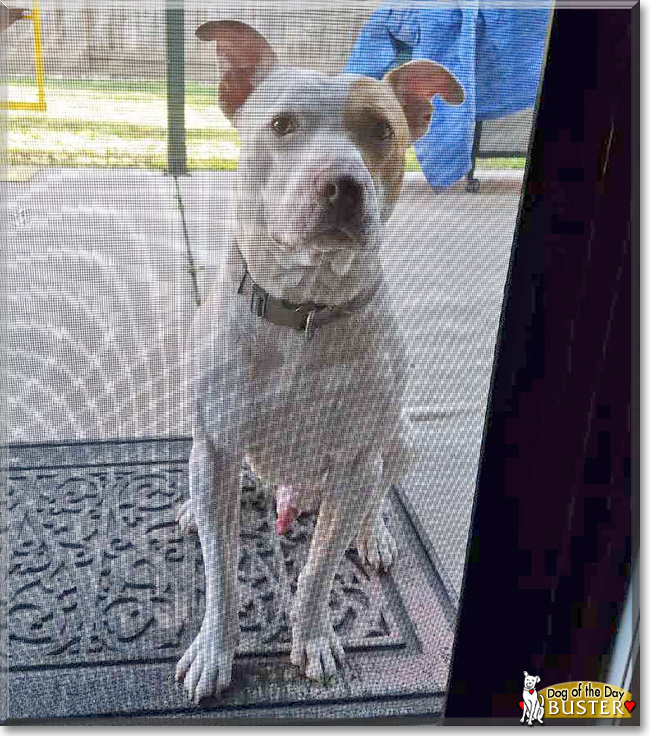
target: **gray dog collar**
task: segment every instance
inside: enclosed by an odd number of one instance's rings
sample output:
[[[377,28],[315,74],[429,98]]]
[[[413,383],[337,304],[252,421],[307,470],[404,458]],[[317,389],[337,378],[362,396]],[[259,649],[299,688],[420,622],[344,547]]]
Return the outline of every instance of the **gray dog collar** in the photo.
[[[277,325],[290,327],[300,332],[304,331],[307,341],[311,340],[317,329],[350,315],[354,312],[362,310],[370,301],[379,287],[380,279],[378,279],[370,290],[361,294],[345,304],[337,306],[330,306],[309,302],[298,304],[273,297],[252,279],[244,262],[244,272],[237,293],[250,298],[250,309],[252,313]]]

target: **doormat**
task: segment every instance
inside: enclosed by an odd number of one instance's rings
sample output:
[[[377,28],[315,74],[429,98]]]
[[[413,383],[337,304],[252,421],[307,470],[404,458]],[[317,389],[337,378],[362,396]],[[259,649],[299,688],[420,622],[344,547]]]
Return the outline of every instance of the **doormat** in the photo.
[[[348,655],[346,664],[326,686],[309,682],[289,663],[290,639],[287,612],[314,528],[314,514],[299,517],[285,537],[275,535],[272,494],[243,466],[242,545],[239,569],[242,642],[233,666],[233,683],[227,691],[192,708],[181,684],[174,682],[175,663],[201,627],[205,594],[201,549],[197,535],[183,536],[175,522],[176,510],[188,496],[189,438],[157,440],[10,446],[1,449],[3,570],[0,654],[7,686],[0,698],[4,718],[13,721],[69,718],[151,723],[185,719],[209,722],[303,720],[321,722],[351,718],[440,715],[451,655],[454,609],[396,490],[392,490],[386,505],[386,521],[398,544],[400,556],[388,575],[364,568],[355,550],[348,551],[336,576],[330,603],[331,619]]]

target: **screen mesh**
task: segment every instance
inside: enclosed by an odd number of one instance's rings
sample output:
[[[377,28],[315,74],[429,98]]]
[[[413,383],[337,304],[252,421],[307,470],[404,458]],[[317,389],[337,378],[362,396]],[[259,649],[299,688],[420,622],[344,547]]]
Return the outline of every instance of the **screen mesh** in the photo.
[[[4,530],[3,607],[8,622],[1,648],[12,692],[34,692],[8,701],[6,712],[17,717],[156,713],[169,716],[187,712],[186,696],[173,681],[174,663],[199,630],[205,593],[199,542],[180,535],[174,514],[189,492],[187,464],[193,428],[193,320],[207,340],[217,323],[199,316],[213,307],[229,247],[244,232],[255,255],[248,272],[273,299],[322,304],[328,289],[334,306],[355,304],[352,345],[332,377],[332,397],[313,394],[324,382],[295,355],[347,337],[340,323],[319,327],[312,342],[292,327],[272,326],[247,358],[258,366],[260,350],[267,350],[267,430],[251,419],[253,443],[274,442],[263,456],[272,475],[321,463],[332,475],[360,437],[398,437],[385,428],[403,426],[415,458],[393,486],[385,506],[388,526],[409,567],[379,578],[348,551],[329,603],[351,662],[333,691],[344,705],[338,712],[326,705],[333,696],[288,673],[289,625],[280,606],[294,590],[315,520],[308,514],[279,545],[255,540],[273,533],[273,490],[246,465],[241,580],[245,651],[266,663],[239,682],[210,714],[222,718],[226,701],[236,716],[255,705],[262,717],[301,715],[328,718],[408,712],[400,697],[424,697],[419,711],[441,713],[450,659],[499,320],[544,54],[549,7],[494,7],[480,4],[279,3],[41,2],[3,10],[2,51],[2,400],[1,427],[3,500],[10,523]],[[429,131],[389,166],[383,136],[374,86],[360,93],[361,128],[348,122],[355,77],[327,83],[293,69],[381,78],[401,64],[432,59],[453,73],[465,92],[463,105],[451,105],[437,92]],[[230,118],[219,106],[218,82],[229,66],[215,54],[215,42],[197,40],[195,29],[209,20],[237,20],[257,29],[287,67],[263,93],[245,65],[233,69],[255,91]],[[364,326],[365,289],[374,282],[376,262],[353,255],[361,237],[379,253],[386,299]],[[321,259],[333,229],[352,255],[331,265],[328,287],[301,275]],[[396,336],[400,342],[401,416],[374,386],[384,384]],[[112,666],[115,680],[95,702],[78,684],[81,668],[94,689]],[[272,412],[292,402],[312,407],[298,426]],[[214,378],[199,389],[215,401],[239,373]],[[391,88],[407,107],[407,98],[424,94],[419,82]],[[244,364],[252,321],[250,310],[240,326]],[[210,343],[215,367],[232,347],[218,341]],[[405,170],[400,195],[389,203],[397,168]],[[296,126],[280,142],[269,126],[286,124]],[[43,677],[48,671],[66,690],[59,698]],[[340,402],[350,383],[368,393]],[[334,215],[318,209],[346,197]],[[244,390],[260,390],[245,368]],[[283,252],[268,264],[270,242]],[[221,107],[238,96],[222,91]],[[139,690],[137,670],[148,684]]]

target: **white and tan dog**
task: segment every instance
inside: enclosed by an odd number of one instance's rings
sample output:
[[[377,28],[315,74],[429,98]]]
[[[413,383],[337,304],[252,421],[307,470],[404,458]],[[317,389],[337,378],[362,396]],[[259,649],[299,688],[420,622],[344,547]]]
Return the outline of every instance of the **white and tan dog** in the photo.
[[[292,643],[291,661],[314,680],[331,676],[345,655],[329,619],[329,599],[334,576],[346,549],[355,542],[363,561],[384,570],[391,564],[396,548],[382,518],[382,502],[389,485],[399,479],[411,462],[401,412],[404,354],[385,288],[378,250],[384,228],[400,193],[405,150],[429,127],[432,95],[438,93],[451,105],[463,102],[463,88],[445,68],[428,61],[413,61],[390,72],[383,81],[347,74],[333,77],[280,65],[272,48],[255,30],[237,21],[207,22],[196,31],[200,39],[215,42],[221,69],[218,104],[240,133],[242,146],[234,193],[234,228],[218,285],[199,311],[193,325],[193,446],[190,461],[190,498],[179,511],[179,523],[186,528],[197,527],[203,552],[206,583],[206,606],[201,630],[177,665],[176,675],[196,701],[230,685],[233,657],[239,641],[237,574],[240,536],[241,462],[246,455],[257,473],[276,488],[278,531],[284,533],[297,513],[319,509],[314,536],[291,611]]]
[[[536,719],[543,724],[542,717],[544,713],[543,706],[544,698],[536,692],[536,684],[542,679],[538,676],[533,676],[524,671],[525,676],[523,693],[523,714],[520,722],[523,722],[528,717],[528,725],[532,725],[532,721]]]

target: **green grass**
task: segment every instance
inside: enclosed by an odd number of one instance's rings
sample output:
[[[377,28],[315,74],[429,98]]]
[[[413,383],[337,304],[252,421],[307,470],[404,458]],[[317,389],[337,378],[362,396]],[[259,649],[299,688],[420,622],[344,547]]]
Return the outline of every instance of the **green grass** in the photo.
[[[44,113],[12,110],[8,112],[7,161],[10,168],[21,169],[27,167],[132,167],[163,170],[167,167],[167,129],[166,84],[163,80],[138,81],[69,79],[47,78],[45,95],[48,110]],[[238,164],[239,136],[217,108],[214,86],[187,82],[185,96],[185,114],[188,169],[193,170],[234,170]],[[35,100],[37,95],[35,83],[31,78],[13,78],[7,82],[7,100]],[[524,168],[525,159],[479,159],[478,168]],[[421,170],[411,149],[406,155],[405,171]]]

